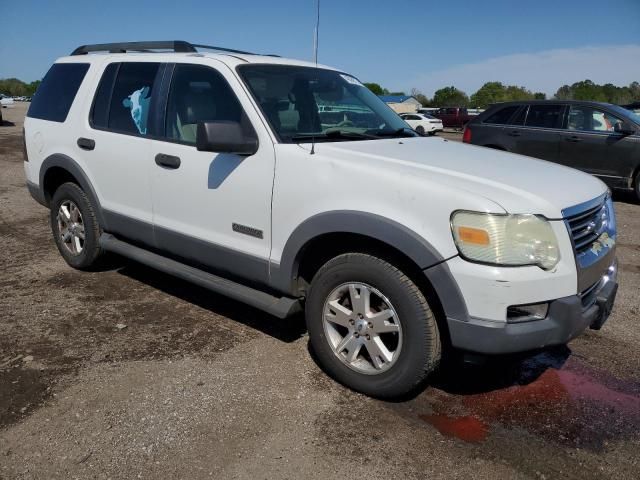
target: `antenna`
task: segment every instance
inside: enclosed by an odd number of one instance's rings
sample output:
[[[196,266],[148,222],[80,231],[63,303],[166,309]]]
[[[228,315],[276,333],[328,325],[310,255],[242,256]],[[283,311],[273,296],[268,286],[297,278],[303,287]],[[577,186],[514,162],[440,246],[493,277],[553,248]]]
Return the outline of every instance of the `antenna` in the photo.
[[[316,0],[316,24],[314,34],[314,58],[316,70],[318,66],[318,39],[319,33],[320,11],[320,0]],[[315,152],[315,138],[316,137],[312,136],[312,145],[310,154],[313,155]]]

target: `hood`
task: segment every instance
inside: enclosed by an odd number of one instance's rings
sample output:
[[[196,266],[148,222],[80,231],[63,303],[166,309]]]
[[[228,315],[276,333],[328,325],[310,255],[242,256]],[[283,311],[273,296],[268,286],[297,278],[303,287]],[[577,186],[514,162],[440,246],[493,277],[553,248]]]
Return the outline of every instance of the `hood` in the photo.
[[[454,189],[463,189],[488,199],[498,204],[508,213],[527,213],[540,214],[550,219],[562,218],[562,209],[590,200],[608,191],[604,183],[592,176],[571,168],[545,161],[488,148],[470,145],[438,138],[425,138],[422,137],[318,144],[319,153],[333,157],[375,162],[379,165],[386,165],[390,168],[408,168],[411,174],[422,176],[425,180],[447,185]]]

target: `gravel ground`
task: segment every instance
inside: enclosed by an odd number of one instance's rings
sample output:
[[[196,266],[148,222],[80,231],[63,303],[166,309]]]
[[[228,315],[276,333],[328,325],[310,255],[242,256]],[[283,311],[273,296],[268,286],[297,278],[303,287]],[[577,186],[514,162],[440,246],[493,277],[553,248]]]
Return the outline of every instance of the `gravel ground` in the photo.
[[[102,272],[86,273],[71,270],[61,259],[50,236],[46,210],[30,198],[24,185],[20,134],[26,105],[18,104],[12,109],[4,109],[5,125],[0,127],[0,376],[0,479],[27,478],[252,478],[517,478],[636,479],[640,477],[640,287],[640,207],[627,196],[616,196],[619,230],[620,289],[613,315],[601,331],[589,331],[568,346],[526,356],[497,358],[481,366],[453,365],[415,398],[399,403],[386,403],[358,395],[332,382],[311,358],[301,316],[283,321],[136,264],[117,259]],[[447,138],[460,139],[460,134],[446,134]]]

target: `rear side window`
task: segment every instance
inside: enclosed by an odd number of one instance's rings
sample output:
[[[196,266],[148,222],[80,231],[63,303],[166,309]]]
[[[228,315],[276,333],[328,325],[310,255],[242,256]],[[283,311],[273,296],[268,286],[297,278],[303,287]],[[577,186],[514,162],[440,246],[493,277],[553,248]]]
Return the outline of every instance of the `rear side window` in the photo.
[[[147,135],[147,124],[154,86],[160,63],[150,63],[122,62],[119,67],[110,97],[106,124],[108,129],[123,133],[142,135]],[[105,100],[108,78],[105,81],[104,91],[97,91],[96,103],[94,107],[94,114],[97,122],[101,113],[99,109]],[[103,78],[110,72],[105,71]],[[102,112],[102,121],[104,121],[104,112]]]
[[[80,86],[89,68],[89,64],[85,63],[62,63],[60,64],[54,64],[46,74],[33,99],[27,115],[28,117],[57,122],[63,122],[65,121]]]
[[[521,109],[510,123],[512,125],[522,126],[524,125],[528,110],[529,107],[526,105],[521,108]]]
[[[507,124],[507,123],[511,117],[519,107],[517,106],[510,106],[502,108],[498,110],[489,116],[483,123],[501,125]]]
[[[98,128],[107,128],[109,116],[109,106],[111,102],[111,96],[115,80],[120,63],[112,63],[107,66],[104,72],[95,95],[93,107],[91,115],[91,125]]]
[[[563,106],[559,105],[531,105],[526,120],[526,126],[532,127],[553,128],[558,128],[559,125]]]

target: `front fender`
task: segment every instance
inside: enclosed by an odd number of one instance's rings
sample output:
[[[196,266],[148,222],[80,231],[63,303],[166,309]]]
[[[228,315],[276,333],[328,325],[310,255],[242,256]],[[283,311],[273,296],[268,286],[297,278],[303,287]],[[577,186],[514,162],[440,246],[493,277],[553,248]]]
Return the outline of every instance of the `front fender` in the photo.
[[[426,269],[445,260],[431,244],[419,235],[403,225],[388,218],[366,212],[342,210],[321,213],[307,219],[294,230],[288,239],[283,250],[280,265],[271,263],[270,276],[273,287],[284,292],[292,293],[293,281],[297,276],[298,268],[304,246],[310,241],[322,235],[332,233],[350,233],[363,235],[385,243],[404,253],[422,270]]]

